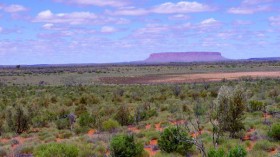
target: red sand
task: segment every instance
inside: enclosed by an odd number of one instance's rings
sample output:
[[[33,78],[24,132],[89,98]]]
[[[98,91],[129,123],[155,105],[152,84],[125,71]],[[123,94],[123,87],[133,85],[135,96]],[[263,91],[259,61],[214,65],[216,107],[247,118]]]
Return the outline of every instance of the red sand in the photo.
[[[128,130],[134,133],[139,133],[141,131],[136,127],[132,126],[128,126]]]
[[[178,120],[176,121],[171,121],[170,123],[173,125],[182,125],[187,121],[183,120]]]
[[[263,113],[263,118],[267,118],[268,119],[272,117],[273,116],[267,113],[265,113],[264,115]]]
[[[63,139],[60,138],[56,138],[56,142],[62,142]]]
[[[251,135],[255,130],[256,129],[251,129],[247,131],[245,135],[242,139],[243,141],[250,140]]]
[[[145,127],[147,130],[151,128],[151,124],[146,125]]]
[[[161,123],[157,123],[156,125],[155,123],[155,129],[158,131],[163,131],[163,128],[161,128]]]
[[[103,77],[99,78],[100,81],[104,83],[111,84],[151,84],[172,83],[183,83],[204,82],[213,82],[220,81],[224,79],[231,80],[235,80],[243,77],[262,78],[279,78],[280,76],[280,71],[260,71],[258,72],[215,72],[211,73],[189,74],[175,74],[171,75],[167,74],[157,75],[135,76],[131,77]]]
[[[91,137],[95,134],[96,130],[94,129],[90,129],[87,134],[89,134],[87,135]]]
[[[154,146],[158,144],[158,140],[156,139],[150,141],[150,145],[153,145]]]
[[[9,141],[9,139],[0,139],[0,143],[8,143]]]
[[[146,151],[147,151],[150,157],[154,156],[158,153],[156,152],[160,152],[158,150],[154,151],[156,150],[153,150],[153,146],[154,148],[157,144],[158,146],[158,140],[156,139],[152,139],[154,140],[151,140],[148,147],[144,148],[145,150]]]
[[[251,151],[256,143],[256,141],[250,141],[250,145],[247,147],[247,151]]]
[[[195,138],[199,135],[198,132],[192,132],[191,135],[191,137]]]
[[[272,156],[276,155],[278,153],[277,149],[274,148],[273,150],[269,151],[269,155]]]
[[[12,138],[18,141],[18,144],[11,145],[12,149],[12,151],[13,153],[15,149],[19,146],[25,143],[26,139],[27,140],[31,138],[25,138],[18,136],[14,138]]]
[[[156,155],[158,151],[153,151],[152,148],[144,148],[146,152],[147,151],[149,155],[149,157],[152,157]]]

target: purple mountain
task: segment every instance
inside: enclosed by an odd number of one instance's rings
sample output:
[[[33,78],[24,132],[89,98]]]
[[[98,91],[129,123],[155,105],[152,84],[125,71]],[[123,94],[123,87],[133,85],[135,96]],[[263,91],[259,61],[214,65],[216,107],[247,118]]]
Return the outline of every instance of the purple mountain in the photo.
[[[177,62],[207,62],[216,61],[220,61],[229,60],[222,56],[220,52],[177,52],[171,53],[173,52],[169,52],[165,53],[154,53],[149,56],[150,57],[143,62],[152,63],[160,63]]]

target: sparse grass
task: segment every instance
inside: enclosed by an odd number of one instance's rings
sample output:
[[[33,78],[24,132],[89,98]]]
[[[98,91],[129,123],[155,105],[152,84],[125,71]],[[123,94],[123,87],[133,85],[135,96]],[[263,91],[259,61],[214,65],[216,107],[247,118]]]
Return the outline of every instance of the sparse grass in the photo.
[[[12,76],[5,76],[9,74],[0,70],[0,79],[6,79],[7,86],[1,86],[0,109],[4,111],[6,107],[18,103],[25,105],[32,120],[28,121],[30,129],[25,133],[19,135],[4,127],[0,127],[1,135],[0,139],[8,139],[8,143],[1,143],[0,156],[6,153],[11,153],[10,146],[12,143],[17,144],[13,139],[14,137],[31,138],[22,145],[16,147],[16,151],[23,153],[33,153],[37,146],[42,144],[55,142],[58,140],[63,143],[76,145],[79,150],[78,156],[84,157],[91,156],[102,156],[107,153],[112,136],[119,133],[128,133],[127,125],[122,126],[113,124],[105,125],[108,120],[116,122],[116,114],[120,106],[125,105],[129,114],[129,124],[137,128],[141,131],[135,134],[136,141],[146,145],[150,145],[150,140],[160,138],[160,131],[156,130],[155,126],[161,122],[161,129],[172,126],[171,121],[178,120],[185,120],[189,122],[188,116],[195,112],[195,105],[199,104],[201,108],[199,119],[204,131],[200,138],[204,143],[205,149],[213,148],[212,137],[212,126],[208,119],[209,109],[209,104],[213,103],[217,96],[219,88],[224,85],[234,86],[243,82],[249,101],[262,101],[270,112],[279,111],[279,99],[280,95],[277,96],[277,89],[280,89],[279,79],[265,79],[253,80],[246,78],[236,81],[227,81],[223,82],[180,84],[126,85],[101,85],[97,78],[103,77],[132,76],[130,75],[139,76],[153,74],[157,76],[168,74],[172,72],[180,74],[212,72],[217,70],[232,71],[247,71],[246,64],[238,64],[234,68],[230,65],[227,69],[226,64],[218,63],[220,64],[201,65],[197,64],[191,65],[162,66],[132,67],[124,66],[103,68],[89,67],[80,67],[71,72],[66,72],[63,70],[74,70],[71,68],[43,69],[43,71],[49,71],[49,74],[40,73],[34,69],[22,69],[22,71],[12,71]],[[243,122],[245,126],[245,131],[254,128],[258,138],[254,147],[248,153],[248,157],[262,157],[269,156],[269,151],[275,148],[279,148],[279,142],[273,141],[267,136],[271,126],[264,124],[263,111],[250,111],[245,113]],[[225,133],[218,147],[228,151],[238,145],[244,146],[244,149],[250,147],[252,142],[229,138],[228,133]],[[74,132],[70,131],[68,126],[62,126],[57,129],[57,120],[62,116],[73,112],[77,117],[77,122],[74,126]],[[272,70],[277,70],[278,64],[274,63],[265,63],[263,69]],[[137,106],[142,110],[153,112],[141,112],[140,116],[145,117],[139,121],[135,121],[137,113]],[[181,156],[177,154],[168,154],[161,152],[155,156],[168,157]],[[200,156],[199,151],[194,147],[189,153],[195,157]],[[5,113],[0,111],[0,124],[4,124],[5,120]],[[271,116],[268,120],[271,125],[280,120]],[[180,93],[177,97],[174,93],[175,86],[180,86]],[[37,86],[39,81],[46,81],[48,85]],[[97,130],[94,134],[89,136],[87,132],[91,129]],[[252,63],[253,70],[258,70],[256,63]],[[21,74],[32,70],[32,74]],[[78,122],[81,119],[85,119],[79,125]],[[146,129],[146,125],[151,125],[150,129]],[[81,116],[87,111],[87,116]],[[66,118],[64,124],[69,124]],[[53,73],[58,70],[62,72]],[[14,83],[19,85],[11,86]],[[36,128],[37,131],[30,131]],[[141,156],[146,157],[145,153]],[[78,86],[79,82],[83,84]]]

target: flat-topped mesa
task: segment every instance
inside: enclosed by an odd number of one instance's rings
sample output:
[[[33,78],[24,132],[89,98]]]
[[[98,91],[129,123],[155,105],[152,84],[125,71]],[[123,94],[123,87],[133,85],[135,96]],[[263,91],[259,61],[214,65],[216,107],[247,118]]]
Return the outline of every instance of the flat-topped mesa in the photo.
[[[151,54],[149,58],[144,61],[147,62],[154,62],[158,63],[158,62],[162,63],[173,62],[208,62],[228,60],[222,56],[220,52],[177,52],[171,53],[173,52],[168,52],[166,53],[157,53]]]

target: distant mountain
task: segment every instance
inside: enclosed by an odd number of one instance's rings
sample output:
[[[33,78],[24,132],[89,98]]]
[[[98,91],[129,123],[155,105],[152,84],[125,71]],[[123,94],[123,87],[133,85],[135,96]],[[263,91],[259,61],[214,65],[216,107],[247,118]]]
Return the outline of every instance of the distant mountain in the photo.
[[[220,52],[177,52],[171,53],[173,52],[168,52],[166,53],[154,53],[149,56],[150,57],[143,61],[147,63],[160,63],[179,62],[209,62],[222,61],[229,60],[222,56]]]
[[[280,61],[280,57],[269,57],[265,58],[251,58],[247,60],[251,61]]]

